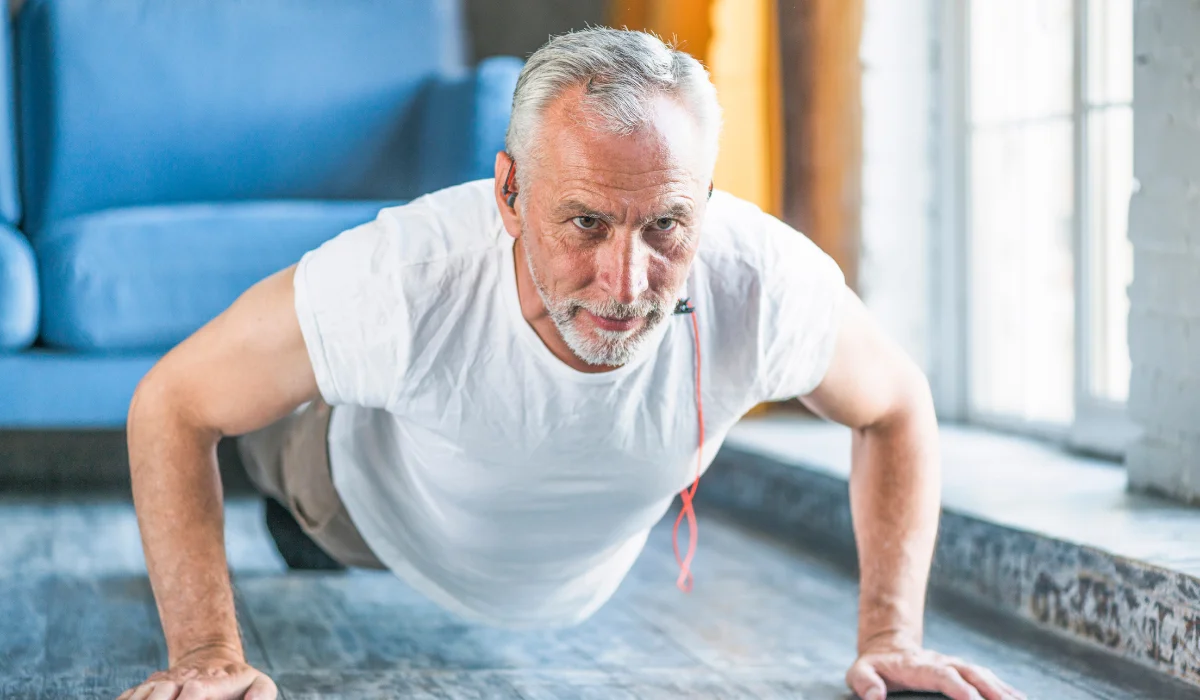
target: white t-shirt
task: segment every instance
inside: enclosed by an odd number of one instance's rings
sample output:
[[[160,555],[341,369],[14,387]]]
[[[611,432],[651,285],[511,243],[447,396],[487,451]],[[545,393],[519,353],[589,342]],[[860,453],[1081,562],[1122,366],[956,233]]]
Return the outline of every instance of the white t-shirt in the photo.
[[[690,316],[668,316],[634,362],[605,373],[582,373],[554,357],[521,315],[516,280],[513,240],[503,228],[489,179],[444,189],[398,207],[383,209],[375,220],[343,233],[303,257],[295,273],[295,306],[321,394],[334,408],[328,445],[334,484],[367,544],[394,573],[441,605],[471,620],[513,627],[570,625],[586,619],[613,594],[644,546],[649,531],[696,475],[698,435],[694,380],[695,344]],[[732,425],[755,404],[807,394],[817,386],[831,361],[844,280],[838,266],[805,237],[753,205],[723,192],[713,193],[686,291],[698,313],[706,441],[701,462],[706,469]]]

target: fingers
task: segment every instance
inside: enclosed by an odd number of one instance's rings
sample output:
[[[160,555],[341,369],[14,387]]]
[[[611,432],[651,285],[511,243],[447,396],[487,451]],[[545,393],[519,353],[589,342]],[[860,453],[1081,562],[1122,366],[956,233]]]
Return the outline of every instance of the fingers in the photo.
[[[182,688],[176,700],[208,700],[214,697],[226,698],[226,692],[216,696],[211,694],[215,689],[212,684],[195,681],[189,681],[184,683]],[[230,694],[229,697],[241,697]],[[219,690],[226,690],[224,687]]]
[[[179,689],[176,683],[169,681],[166,681],[155,684],[152,692],[148,695],[146,700],[175,700]]]
[[[271,679],[264,675],[259,675],[251,685],[245,695],[244,700],[276,700],[277,696],[277,687]]]
[[[953,700],[984,700],[979,691],[964,679],[962,675],[953,667],[942,667],[934,670],[936,681],[932,687]]]
[[[899,691],[936,691],[954,700],[1026,700],[1026,696],[1002,681],[990,670],[967,663],[961,659],[922,650],[903,652],[868,653],[859,658],[846,674],[846,683],[862,700],[885,700],[888,689]]]
[[[990,670],[964,663],[955,663],[954,667],[966,681],[976,687],[986,700],[1026,700],[1026,696],[1000,679]]]
[[[182,686],[170,681],[147,682],[124,692],[116,700],[209,700],[214,697],[227,698],[231,700],[277,700],[277,688],[271,679],[260,674],[248,688],[244,688],[241,684],[226,682],[213,683],[196,680],[185,681]]]
[[[148,681],[133,689],[131,694],[128,700],[147,700],[158,684],[154,682]]]
[[[886,696],[886,684],[874,668],[869,664],[859,661],[853,665],[846,675],[847,686],[862,700],[884,700]]]
[[[961,676],[955,668],[942,662],[926,659],[921,660],[910,660],[905,664],[890,665],[882,670],[892,688],[898,690],[929,691],[938,691],[952,700],[984,700],[977,690]]]

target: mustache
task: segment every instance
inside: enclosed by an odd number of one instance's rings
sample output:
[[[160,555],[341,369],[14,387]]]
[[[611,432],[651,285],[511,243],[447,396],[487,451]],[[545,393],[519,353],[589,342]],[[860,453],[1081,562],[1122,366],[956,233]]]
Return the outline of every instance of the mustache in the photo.
[[[580,309],[585,309],[595,315],[618,320],[625,320],[660,316],[665,314],[666,304],[660,299],[654,298],[640,299],[632,303],[623,303],[611,298],[602,302],[595,302],[577,301],[572,305],[571,316],[577,314]]]

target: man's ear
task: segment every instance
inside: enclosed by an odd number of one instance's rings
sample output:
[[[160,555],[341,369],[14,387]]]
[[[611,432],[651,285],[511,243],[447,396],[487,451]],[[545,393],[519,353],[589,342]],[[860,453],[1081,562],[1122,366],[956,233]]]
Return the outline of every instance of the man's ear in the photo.
[[[506,151],[499,151],[496,157],[494,171],[494,196],[506,230],[514,238],[518,238],[521,231],[520,216],[516,206],[517,193],[515,189],[516,175],[516,163]]]

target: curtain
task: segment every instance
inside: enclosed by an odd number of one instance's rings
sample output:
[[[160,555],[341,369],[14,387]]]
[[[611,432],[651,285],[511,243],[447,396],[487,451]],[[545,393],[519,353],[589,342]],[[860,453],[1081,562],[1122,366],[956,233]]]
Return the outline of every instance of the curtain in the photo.
[[[857,278],[861,207],[862,145],[861,62],[859,57],[865,0],[780,0],[778,15],[783,93],[783,125],[784,195],[782,219],[802,231],[838,262],[851,286],[856,287]]]
[[[774,0],[615,0],[609,5],[611,26],[651,31],[668,41],[674,41],[706,65],[712,76],[724,114],[724,124],[714,178],[715,186],[756,204],[774,215],[782,215],[783,165],[782,107],[780,98],[777,13]]]

